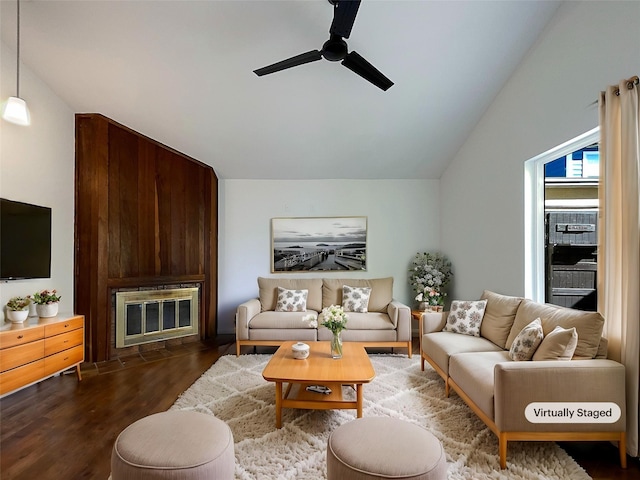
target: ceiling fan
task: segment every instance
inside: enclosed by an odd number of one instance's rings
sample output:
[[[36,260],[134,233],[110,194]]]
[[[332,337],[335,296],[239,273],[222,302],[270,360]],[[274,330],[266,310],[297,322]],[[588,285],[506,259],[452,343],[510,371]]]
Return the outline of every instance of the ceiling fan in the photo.
[[[334,17],[329,30],[330,38],[323,45],[321,50],[313,50],[255,70],[256,75],[261,76],[273,73],[293,67],[320,60],[324,58],[330,61],[341,61],[344,66],[381,89],[385,91],[395,84],[355,51],[348,52],[347,45],[343,38],[349,38],[360,4],[360,0],[327,0],[334,6]]]

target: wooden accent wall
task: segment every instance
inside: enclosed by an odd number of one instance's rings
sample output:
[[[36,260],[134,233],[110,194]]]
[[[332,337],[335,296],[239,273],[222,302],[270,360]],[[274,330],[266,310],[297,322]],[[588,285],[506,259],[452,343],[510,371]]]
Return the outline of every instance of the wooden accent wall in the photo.
[[[216,332],[217,292],[217,178],[212,168],[142,135],[99,114],[76,114],[75,232],[75,313],[86,316],[86,361],[109,360],[111,296],[111,289],[186,283],[200,283],[202,301],[200,331],[202,338],[213,338]]]

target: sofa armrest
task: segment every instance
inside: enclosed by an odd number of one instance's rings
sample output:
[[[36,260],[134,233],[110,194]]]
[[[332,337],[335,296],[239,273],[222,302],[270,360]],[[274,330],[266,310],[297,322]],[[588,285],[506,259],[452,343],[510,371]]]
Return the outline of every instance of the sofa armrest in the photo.
[[[249,324],[251,319],[261,311],[261,305],[259,299],[255,298],[243,303],[237,307],[235,323],[236,339],[241,340],[249,340]]]
[[[411,330],[411,309],[407,306],[396,300],[392,300],[389,304],[387,310],[390,319],[396,329],[396,341],[410,341],[412,333]]]
[[[449,312],[426,312],[421,315],[422,329],[422,334],[432,333],[442,331],[442,330],[446,324],[446,320]]]
[[[626,431],[625,406],[625,366],[612,360],[596,359],[593,360],[504,362],[497,364],[494,369],[494,390],[495,422],[499,431]],[[618,405],[621,411],[621,418],[615,423],[533,423],[525,418],[525,409],[531,402],[610,402]]]

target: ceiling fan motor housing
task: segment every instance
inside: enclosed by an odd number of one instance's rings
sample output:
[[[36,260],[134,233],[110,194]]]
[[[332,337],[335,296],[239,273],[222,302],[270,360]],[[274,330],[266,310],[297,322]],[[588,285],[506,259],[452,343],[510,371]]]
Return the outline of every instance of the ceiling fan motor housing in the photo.
[[[321,51],[322,55],[326,60],[333,61],[338,61],[343,60],[346,56],[348,51],[346,42],[340,37],[336,35],[331,35],[331,38],[324,43]]]

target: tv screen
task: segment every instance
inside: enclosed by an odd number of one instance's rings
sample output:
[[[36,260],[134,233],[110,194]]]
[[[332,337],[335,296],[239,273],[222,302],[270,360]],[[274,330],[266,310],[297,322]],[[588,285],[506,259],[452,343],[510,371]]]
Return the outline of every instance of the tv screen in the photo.
[[[44,207],[0,198],[0,279],[6,280],[13,279],[42,278],[49,278],[51,271],[51,208]]]

